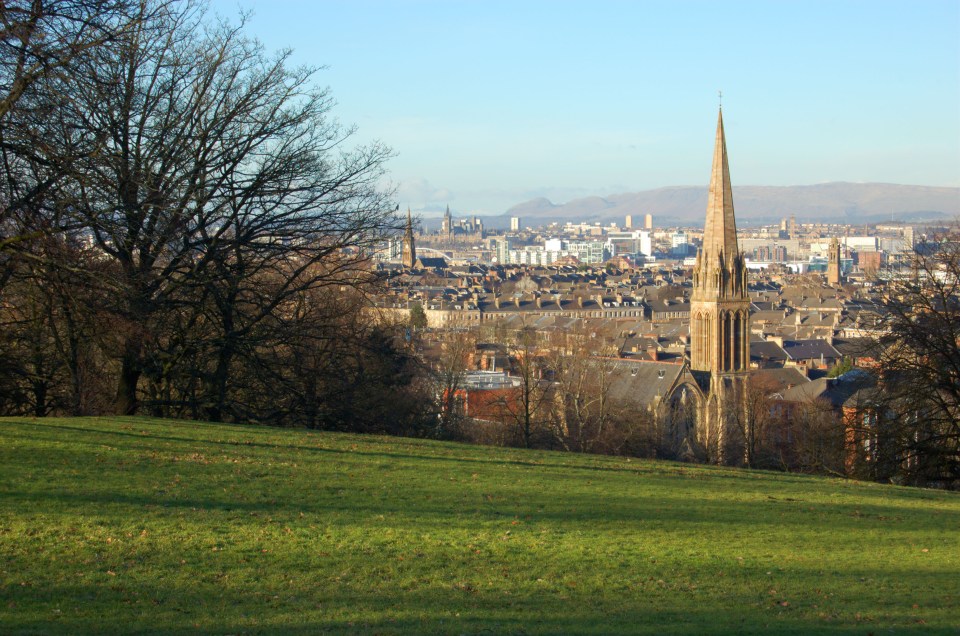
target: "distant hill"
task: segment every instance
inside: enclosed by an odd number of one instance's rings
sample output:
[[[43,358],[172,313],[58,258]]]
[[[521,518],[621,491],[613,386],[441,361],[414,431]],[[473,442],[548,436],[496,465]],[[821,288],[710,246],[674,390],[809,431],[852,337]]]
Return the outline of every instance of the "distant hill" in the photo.
[[[960,188],[871,183],[853,183],[838,182],[803,186],[734,186],[734,201],[738,220],[745,223],[773,222],[793,214],[801,221],[830,220],[849,223],[864,223],[894,220],[915,221],[948,219],[960,216]],[[513,206],[503,216],[518,216],[543,223],[552,221],[623,222],[624,216],[633,215],[635,224],[642,223],[642,214],[653,214],[657,226],[702,222],[707,202],[707,188],[703,186],[674,186],[639,192],[581,198],[557,205],[542,197]]]

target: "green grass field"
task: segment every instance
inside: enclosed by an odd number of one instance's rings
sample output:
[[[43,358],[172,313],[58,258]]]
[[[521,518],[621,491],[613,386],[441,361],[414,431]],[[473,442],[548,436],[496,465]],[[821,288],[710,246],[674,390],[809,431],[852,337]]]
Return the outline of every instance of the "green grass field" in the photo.
[[[0,419],[0,632],[7,633],[420,633],[701,633],[851,633],[855,634],[960,633],[960,495],[794,475],[601,457],[490,448],[410,440],[135,418],[32,419]]]

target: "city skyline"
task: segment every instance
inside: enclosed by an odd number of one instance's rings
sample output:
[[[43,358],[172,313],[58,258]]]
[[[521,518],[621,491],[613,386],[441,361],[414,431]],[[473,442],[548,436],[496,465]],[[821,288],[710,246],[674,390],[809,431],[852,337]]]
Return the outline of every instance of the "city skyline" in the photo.
[[[381,140],[398,154],[388,165],[397,201],[426,216],[438,216],[447,204],[459,214],[496,214],[539,195],[558,203],[584,196],[599,196],[679,185],[705,185],[709,175],[709,141],[721,90],[735,182],[744,185],[797,185],[841,181],[960,187],[960,2],[809,2],[712,4],[703,2],[663,5],[611,2],[589,7],[583,3],[369,2],[264,2],[260,0],[216,0],[212,10],[235,21],[239,10],[252,10],[246,32],[272,50],[290,47],[296,64],[326,65],[315,80],[330,87],[340,121],[359,126],[355,141]]]

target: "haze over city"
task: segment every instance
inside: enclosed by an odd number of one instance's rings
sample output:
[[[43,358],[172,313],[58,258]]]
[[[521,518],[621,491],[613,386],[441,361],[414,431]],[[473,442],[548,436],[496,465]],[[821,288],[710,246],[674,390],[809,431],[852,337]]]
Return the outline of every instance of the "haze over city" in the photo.
[[[448,203],[457,214],[498,214],[518,203],[543,195],[558,204],[582,196],[615,194],[675,185],[706,185],[718,93],[722,89],[734,180],[740,185],[796,185],[840,181],[959,186],[960,178],[960,4],[954,1],[898,2],[599,2],[321,2],[217,0],[212,9],[234,21],[240,11],[250,11],[248,28],[270,51],[292,47],[296,63],[328,66],[316,80],[328,84],[338,104],[333,113],[344,122],[358,125],[357,141],[382,140],[397,153],[388,165],[400,204],[426,216],[437,216]]]

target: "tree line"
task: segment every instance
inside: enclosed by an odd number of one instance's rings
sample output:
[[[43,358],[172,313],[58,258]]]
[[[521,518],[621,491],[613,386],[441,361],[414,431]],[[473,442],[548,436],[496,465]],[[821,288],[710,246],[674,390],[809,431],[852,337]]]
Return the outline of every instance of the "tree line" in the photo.
[[[0,413],[32,415],[114,413],[404,431],[419,427],[411,358],[389,330],[366,317],[365,300],[378,284],[368,259],[375,246],[400,228],[389,193],[379,186],[392,151],[380,143],[351,145],[354,130],[336,122],[331,92],[317,85],[317,69],[293,66],[289,50],[270,54],[238,25],[211,16],[203,3],[190,0],[16,0],[0,5],[0,176]]]

